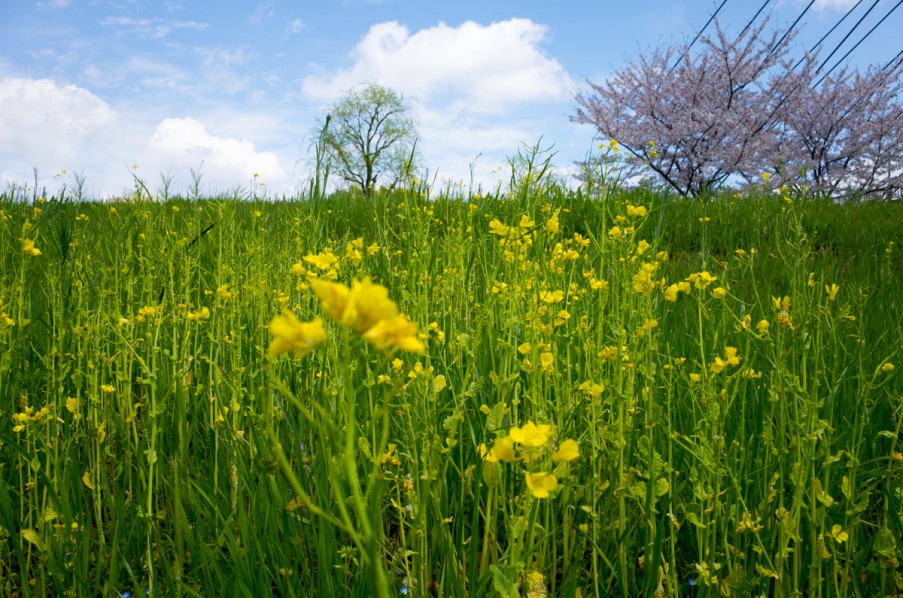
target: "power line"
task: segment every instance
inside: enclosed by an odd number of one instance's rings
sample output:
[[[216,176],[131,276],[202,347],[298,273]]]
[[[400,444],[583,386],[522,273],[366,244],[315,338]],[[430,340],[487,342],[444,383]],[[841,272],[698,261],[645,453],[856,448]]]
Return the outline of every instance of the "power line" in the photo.
[[[903,0],[898,0],[897,4],[886,13],[884,17],[880,20],[840,59],[812,86],[816,87],[832,72],[867,38],[903,3]]]
[[[882,70],[887,70],[895,61],[898,64],[893,68],[897,68],[901,64],[903,64],[903,61],[898,62],[903,55],[903,49],[897,55],[886,64],[882,68]]]
[[[823,35],[809,51],[808,54],[812,54],[824,41],[829,36],[848,18],[864,0],[858,0],[855,5],[848,10],[831,28],[828,32]],[[805,60],[806,56],[804,56],[789,70],[793,71]]]
[[[728,0],[723,0],[722,2],[706,23],[687,47],[684,53],[677,60],[672,68],[672,70],[679,65],[685,55],[689,53],[689,51],[705,30],[711,23],[726,3]]]
[[[878,4],[881,0],[876,0],[866,12],[856,23],[844,37],[836,46],[834,49],[818,68],[816,72],[819,72],[823,68],[849,37],[858,27],[862,22]]]
[[[786,31],[782,37],[776,43],[771,49],[766,57],[766,61],[770,55],[776,51],[790,34],[799,22],[812,6],[816,0],[811,0],[807,6]]]
[[[738,39],[742,38],[745,33],[753,23],[757,20],[759,16],[766,7],[772,0],[765,0],[765,1],[752,18],[746,25],[738,36]]]

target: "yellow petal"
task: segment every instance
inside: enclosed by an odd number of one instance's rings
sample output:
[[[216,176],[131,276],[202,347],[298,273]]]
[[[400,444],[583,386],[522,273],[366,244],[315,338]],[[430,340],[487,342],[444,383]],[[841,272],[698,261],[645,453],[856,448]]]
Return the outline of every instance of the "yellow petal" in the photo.
[[[557,451],[553,455],[553,461],[565,461],[569,462],[578,458],[580,454],[578,444],[575,440],[569,439],[561,443]]]
[[[95,490],[95,487],[91,480],[91,475],[90,470],[86,470],[82,478],[82,481],[85,486],[92,491]]]
[[[537,498],[546,498],[551,494],[549,493],[557,487],[557,477],[553,474],[542,472],[537,473],[526,473],[526,483],[533,496]]]

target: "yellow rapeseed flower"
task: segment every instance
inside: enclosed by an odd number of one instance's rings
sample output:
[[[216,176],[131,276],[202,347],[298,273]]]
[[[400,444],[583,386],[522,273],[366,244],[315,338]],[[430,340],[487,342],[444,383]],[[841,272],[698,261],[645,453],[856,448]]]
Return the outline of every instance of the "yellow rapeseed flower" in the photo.
[[[526,483],[528,488],[534,497],[539,498],[546,498],[550,496],[550,492],[556,488],[558,481],[556,476],[550,473],[542,472],[536,473],[526,473]]]
[[[333,254],[329,252],[322,252],[317,254],[309,254],[304,256],[303,260],[308,263],[322,270],[329,270],[339,259]]]
[[[298,356],[303,356],[310,352],[314,347],[327,339],[321,318],[317,318],[311,322],[301,322],[292,312],[285,310],[281,316],[275,316],[268,326],[272,338],[268,350],[268,357],[273,358],[288,352],[292,351]]]
[[[554,370],[554,355],[550,352],[543,352],[540,356],[540,362],[542,369],[542,371],[547,372]]]
[[[35,241],[28,239],[23,239],[23,251],[28,255],[36,257],[42,254],[41,250],[35,246]]]
[[[740,358],[737,354],[737,349],[734,347],[726,347],[724,360],[720,357],[716,357],[714,362],[711,365],[711,370],[715,373],[719,373],[725,369],[728,365],[738,365],[740,362]]]
[[[687,277],[686,281],[693,284],[697,289],[702,290],[706,289],[709,285],[717,280],[717,277],[713,276],[707,271],[694,273]]]
[[[550,434],[553,430],[553,426],[544,424],[538,425],[529,420],[523,427],[512,427],[509,432],[509,436],[513,441],[528,447],[541,447],[548,443]]]
[[[417,335],[417,325],[409,321],[405,315],[399,314],[391,318],[380,320],[363,333],[363,337],[381,351],[388,352],[395,348],[408,352],[420,354],[424,353],[426,347]]]
[[[513,442],[510,437],[504,437],[498,439],[495,441],[491,450],[491,454],[498,460],[506,462],[512,462],[516,459],[515,455]]]
[[[664,293],[664,297],[667,301],[672,302],[676,302],[678,295],[678,284],[675,283],[670,285],[665,289]]]
[[[562,461],[569,462],[575,460],[580,456],[579,445],[575,440],[569,439],[563,442],[559,445],[558,450],[553,453],[552,457],[554,461]]]
[[[560,223],[558,215],[559,215],[560,209],[555,211],[551,217],[546,223],[546,229],[548,233],[554,234],[560,232]]]
[[[628,216],[643,217],[647,215],[647,210],[645,206],[634,206],[628,203],[626,207],[627,213]]]
[[[839,290],[839,286],[833,283],[830,285],[825,285],[825,290],[827,294],[829,301],[834,301]]]

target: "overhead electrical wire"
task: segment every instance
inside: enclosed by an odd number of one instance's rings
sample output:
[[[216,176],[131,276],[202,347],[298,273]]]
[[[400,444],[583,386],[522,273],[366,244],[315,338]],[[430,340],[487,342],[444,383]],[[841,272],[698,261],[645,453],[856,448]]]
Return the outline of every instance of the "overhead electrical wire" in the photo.
[[[897,55],[882,67],[882,70],[886,70],[893,64],[897,61],[897,65],[893,68],[897,68],[901,64],[903,64],[903,61],[900,61],[901,57],[903,57],[903,49]]]
[[[799,22],[817,0],[811,0],[807,6],[785,32],[783,36],[776,43],[771,49],[766,57],[766,61],[769,56],[776,51],[790,34]]]
[[[702,28],[696,35],[687,47],[685,51],[678,59],[672,67],[672,70],[676,68],[680,63],[685,55],[689,53],[689,51],[705,30],[709,26],[726,3],[728,0],[723,0],[721,3]]]
[[[832,72],[866,39],[903,3],[903,0],[898,0],[897,4],[892,8],[849,50],[812,86],[816,87]]]
[[[834,55],[870,13],[879,3],[882,0],[876,0],[872,5],[843,38],[835,47],[829,55],[818,68],[816,72],[820,72]]]
[[[738,39],[743,37],[746,32],[758,18],[759,16],[771,1],[772,0],[765,0],[765,1],[758,10],[752,18],[746,25],[738,36]]]
[[[858,0],[855,5],[850,8],[831,28],[828,32],[823,35],[810,49],[807,55],[803,56],[799,60],[790,70],[793,71],[805,60],[808,54],[812,54],[825,40],[829,36],[841,25],[864,0]]]

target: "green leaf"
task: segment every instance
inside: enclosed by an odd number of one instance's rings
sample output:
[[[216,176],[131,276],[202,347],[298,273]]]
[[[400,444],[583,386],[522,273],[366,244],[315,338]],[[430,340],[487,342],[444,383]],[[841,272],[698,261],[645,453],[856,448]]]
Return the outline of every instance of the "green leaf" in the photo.
[[[516,584],[505,575],[497,565],[491,565],[490,570],[491,568],[493,579],[493,586],[500,598],[521,598]]]

